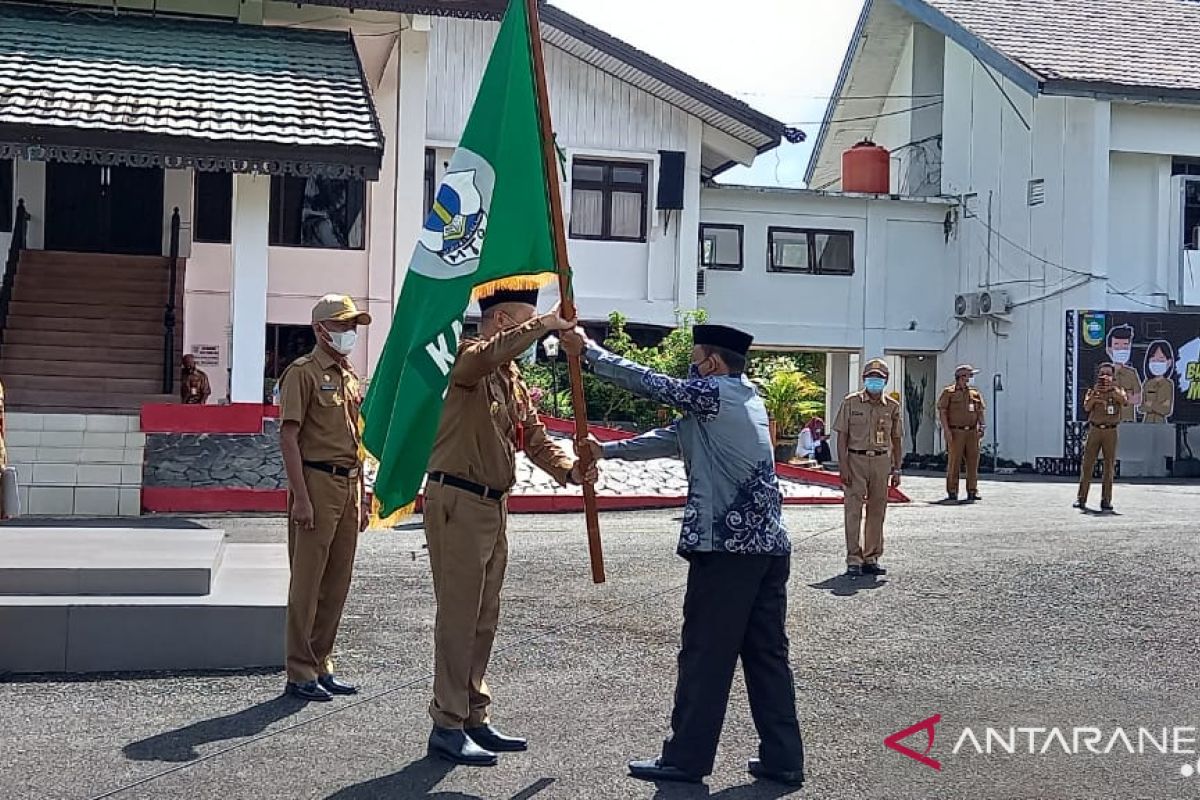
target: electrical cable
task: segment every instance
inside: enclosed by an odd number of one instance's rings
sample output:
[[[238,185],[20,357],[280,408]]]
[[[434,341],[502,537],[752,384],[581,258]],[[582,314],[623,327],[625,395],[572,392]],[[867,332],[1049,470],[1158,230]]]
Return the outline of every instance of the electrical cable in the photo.
[[[907,108],[877,114],[846,118],[829,120],[829,125],[844,123],[880,119],[914,112],[943,104],[943,100],[937,100],[932,102],[918,105]],[[785,124],[792,126],[813,125],[824,125],[824,119],[814,121],[790,122]]]

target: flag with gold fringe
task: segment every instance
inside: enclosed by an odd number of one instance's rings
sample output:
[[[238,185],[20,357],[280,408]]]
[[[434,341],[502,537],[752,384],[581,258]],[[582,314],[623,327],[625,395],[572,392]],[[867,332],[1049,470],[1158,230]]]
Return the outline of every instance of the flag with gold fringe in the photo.
[[[535,288],[550,282],[556,270],[546,175],[537,107],[533,56],[525,2],[512,0],[500,30],[462,138],[441,182],[411,259],[385,347],[361,411],[364,449],[378,463],[374,485],[375,519],[386,520],[408,510],[418,494],[433,445],[469,302],[503,288]]]

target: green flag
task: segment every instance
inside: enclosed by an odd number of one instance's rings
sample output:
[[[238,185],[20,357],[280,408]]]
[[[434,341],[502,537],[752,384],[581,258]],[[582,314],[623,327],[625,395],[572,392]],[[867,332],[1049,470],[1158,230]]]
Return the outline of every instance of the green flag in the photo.
[[[556,271],[545,165],[538,115],[532,50],[525,0],[511,0],[458,148],[451,161],[410,262],[387,341],[363,407],[363,440],[366,451],[379,462],[374,485],[377,515],[385,518],[409,506],[416,498],[436,436],[451,369],[455,362],[465,313],[473,295],[486,295],[499,288],[532,288],[548,282],[544,274]]]

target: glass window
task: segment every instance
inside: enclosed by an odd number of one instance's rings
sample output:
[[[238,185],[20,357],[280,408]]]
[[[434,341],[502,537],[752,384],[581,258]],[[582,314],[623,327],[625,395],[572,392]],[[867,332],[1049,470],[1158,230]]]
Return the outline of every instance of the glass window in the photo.
[[[231,242],[233,182],[233,175],[228,172],[196,172],[194,182],[193,240],[197,242],[226,243]]]
[[[0,160],[0,231],[5,232],[13,231],[15,207],[14,196],[14,165],[11,159]]]
[[[642,163],[575,159],[572,165],[572,198],[570,231],[572,238],[597,240],[642,242],[646,241],[649,165]]]
[[[273,176],[271,187],[270,218],[270,245],[345,250],[361,250],[365,243],[365,182],[355,179],[334,179],[318,177]]]
[[[822,275],[852,275],[854,270],[853,263],[853,232],[817,229],[772,228],[768,228],[768,271],[773,272],[799,272]]]
[[[701,225],[700,231],[701,243],[701,265],[709,269],[722,270],[741,270],[743,266],[743,227],[739,225]]]
[[[424,155],[424,212],[422,216],[422,223],[427,218],[432,208],[437,187],[436,182],[436,150],[432,148],[426,148]]]

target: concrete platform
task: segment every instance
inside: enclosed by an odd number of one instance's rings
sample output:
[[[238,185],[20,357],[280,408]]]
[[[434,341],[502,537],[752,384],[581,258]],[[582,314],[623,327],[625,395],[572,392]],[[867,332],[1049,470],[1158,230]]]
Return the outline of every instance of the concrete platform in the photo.
[[[208,595],[212,588],[213,576],[221,562],[224,534],[221,530],[173,530],[110,528],[102,529],[9,527],[0,530],[0,552],[5,553],[0,565],[0,595],[52,595],[56,596],[101,595],[109,596]]]
[[[227,669],[276,666],[282,663],[288,577],[286,546],[281,544],[226,544],[209,594],[196,596],[162,595],[92,596],[86,595],[0,596],[0,672],[25,673]]]

